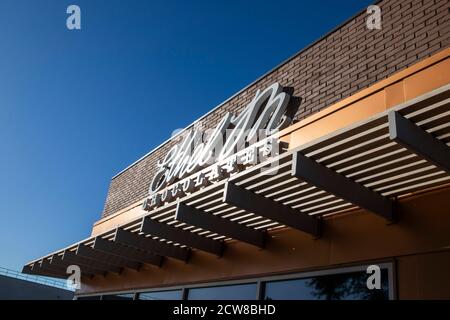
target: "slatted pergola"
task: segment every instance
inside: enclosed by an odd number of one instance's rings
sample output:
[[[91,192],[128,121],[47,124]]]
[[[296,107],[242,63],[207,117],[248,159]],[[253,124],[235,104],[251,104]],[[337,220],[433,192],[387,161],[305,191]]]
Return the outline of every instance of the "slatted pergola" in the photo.
[[[146,215],[107,232],[87,239],[25,265],[23,273],[63,278],[67,278],[66,267],[75,264],[80,266],[84,277],[103,276],[107,273],[119,273],[125,268],[138,271],[143,264],[164,268],[164,259],[176,259],[188,263],[192,250],[199,250],[217,256],[225,255],[227,242],[233,239],[261,248],[270,240],[271,230],[288,227],[310,234],[314,238],[320,237],[327,216],[339,214],[358,208],[362,208],[389,221],[395,222],[400,206],[397,200],[416,192],[450,184],[450,84],[353,125],[291,150],[285,152],[276,157],[240,172],[225,180],[215,183],[176,201],[150,211]]]

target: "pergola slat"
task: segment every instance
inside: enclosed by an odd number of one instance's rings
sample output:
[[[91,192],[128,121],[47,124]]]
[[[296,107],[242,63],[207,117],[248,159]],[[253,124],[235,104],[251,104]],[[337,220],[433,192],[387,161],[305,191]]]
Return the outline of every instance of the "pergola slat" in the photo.
[[[67,273],[67,268],[63,266],[50,263],[52,258],[50,260],[46,259],[43,259],[41,263],[41,267],[44,269],[57,272],[63,274],[65,274],[67,278],[71,275],[71,273]],[[93,273],[86,270],[83,271],[80,267],[81,272],[81,276],[90,278],[94,276],[94,273]]]
[[[134,270],[139,270],[141,265],[139,262],[133,261],[126,259],[94,249],[88,246],[82,244],[78,244],[76,254],[87,258],[95,260],[101,262],[105,262],[114,265],[118,267],[125,267]]]
[[[67,267],[71,265],[76,265],[80,268],[82,275],[87,275],[102,274],[105,272],[102,270],[93,268],[79,265],[75,264],[72,264],[62,260],[62,257],[58,255],[53,255],[50,259],[50,265],[53,266],[67,270]]]
[[[61,272],[56,270],[51,270],[42,266],[42,263],[44,259],[40,261],[34,262],[32,268],[31,266],[31,270],[32,274],[49,277],[59,278],[63,279],[68,278],[68,276],[65,272]]]
[[[320,220],[303,213],[290,207],[240,187],[230,182],[228,182],[225,187],[224,194],[224,202],[258,215],[310,234],[316,237],[320,237],[321,227]]]
[[[390,139],[426,159],[435,165],[449,173],[450,173],[450,149],[447,145],[435,138],[430,134],[404,117],[397,111],[388,112],[389,130]]]
[[[169,257],[183,261],[188,261],[190,254],[191,250],[187,248],[183,248],[179,247],[156,240],[127,231],[120,228],[117,228],[114,236],[115,242],[119,243],[139,249],[145,251]]]
[[[22,269],[22,273],[25,274],[32,274],[32,269],[31,265],[24,265]]]
[[[93,249],[101,251],[105,253],[117,256],[121,258],[142,263],[150,264],[157,266],[161,266],[163,258],[162,256],[131,248],[129,248],[118,243],[104,239],[98,236],[94,240]]]
[[[141,232],[155,236],[178,243],[210,253],[221,256],[223,252],[223,242],[210,239],[197,235],[197,234],[156,221],[148,217],[144,217],[141,224]]]
[[[251,244],[262,248],[264,245],[266,234],[263,232],[250,228],[238,223],[212,215],[180,202],[177,207],[175,218],[177,220],[209,231]]]
[[[450,86],[448,85],[423,97],[418,98],[375,116],[330,133],[301,145],[268,161],[257,164],[233,175],[228,179],[235,185],[255,194],[311,216],[331,216],[359,206],[391,220],[395,220],[394,202],[389,199],[447,184],[450,180],[449,169],[450,128],[449,125]],[[145,218],[139,217],[118,227],[126,229],[136,239],[128,239],[121,242],[114,238],[115,227],[102,234],[103,238],[137,249],[170,257],[168,253],[159,252],[153,245],[159,243],[181,250],[191,250],[182,246],[198,249],[221,256],[228,237],[221,231],[209,230],[174,220],[177,203],[173,201],[150,211]],[[187,195],[179,201],[202,212],[204,216],[240,223],[242,227],[256,229],[277,228],[279,217],[271,219],[250,210],[221,202],[225,179]],[[118,257],[91,248],[94,236],[56,253],[63,263],[77,264],[90,270],[120,273],[123,267],[136,267],[135,261]],[[58,277],[57,272],[52,274],[37,263],[30,262],[23,272]],[[74,252],[80,243],[87,247],[78,250],[88,256],[82,256]],[[309,157],[299,165],[298,152]],[[147,242],[145,247],[136,241],[137,236]],[[51,255],[44,257],[53,265]],[[296,176],[291,176],[290,167]],[[134,233],[140,230],[145,234]],[[59,276],[67,279],[66,274]],[[243,202],[242,207],[249,204]],[[262,167],[268,171],[262,172]]]
[[[360,207],[366,209],[391,221],[395,220],[395,214],[393,201],[380,195],[361,185],[341,175],[318,163],[314,160],[305,156],[299,152],[295,152],[294,155],[292,170],[292,175],[309,183],[319,188],[331,193]]]
[[[62,261],[65,261],[72,264],[76,264],[82,266],[90,268],[102,270],[104,274],[106,272],[120,273],[122,268],[115,265],[111,265],[103,262],[101,262],[91,259],[78,255],[74,252],[66,250],[62,253],[64,254],[61,256]]]

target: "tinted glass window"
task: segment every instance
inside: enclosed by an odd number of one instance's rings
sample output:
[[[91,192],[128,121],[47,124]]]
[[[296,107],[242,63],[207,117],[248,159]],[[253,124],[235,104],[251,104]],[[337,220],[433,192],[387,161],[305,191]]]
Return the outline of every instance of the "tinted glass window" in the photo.
[[[138,298],[140,300],[181,300],[182,298],[182,291],[180,290],[172,290],[168,291],[164,291],[146,292],[139,293]]]
[[[269,282],[265,283],[264,299],[269,300],[283,299],[288,300],[385,300],[389,299],[389,282],[387,269],[381,269],[381,289],[377,289],[369,290],[366,285],[369,275],[365,271],[327,275],[301,279],[288,280]]]
[[[254,300],[256,297],[256,284],[251,284],[236,285],[226,286],[220,286],[199,288],[195,288],[189,289],[188,294],[188,299],[191,300]]]
[[[134,294],[130,293],[126,293],[128,294],[124,294],[108,295],[103,295],[102,300],[133,300],[134,298]]]
[[[87,296],[83,297],[77,297],[77,300],[100,300],[101,297],[99,296]]]

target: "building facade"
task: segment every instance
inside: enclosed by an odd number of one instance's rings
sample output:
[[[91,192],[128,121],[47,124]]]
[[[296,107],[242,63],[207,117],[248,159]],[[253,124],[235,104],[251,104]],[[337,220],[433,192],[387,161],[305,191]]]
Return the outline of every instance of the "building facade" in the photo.
[[[65,278],[68,265],[80,265],[83,285],[76,293],[79,299],[345,299],[387,299],[450,298],[450,186],[450,16],[448,0],[384,0],[376,3],[382,10],[382,29],[368,29],[366,11],[361,12],[231,97],[185,129],[156,148],[112,178],[101,219],[95,223],[90,238],[24,265],[24,272]],[[371,273],[380,275],[380,288],[368,288]]]

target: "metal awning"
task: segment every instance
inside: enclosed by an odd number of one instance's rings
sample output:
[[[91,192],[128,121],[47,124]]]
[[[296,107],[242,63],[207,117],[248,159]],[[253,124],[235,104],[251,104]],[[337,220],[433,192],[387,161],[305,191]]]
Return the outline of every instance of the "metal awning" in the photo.
[[[257,165],[178,200],[153,210],[144,216],[100,235],[87,239],[25,265],[22,272],[55,277],[67,277],[65,270],[68,265],[76,264],[81,267],[83,276],[104,275],[108,272],[120,273],[124,267],[138,271],[142,264],[164,267],[164,258],[175,259],[188,262],[192,250],[199,250],[219,256],[223,255],[227,240],[235,239],[262,248],[270,237],[270,231],[287,226],[307,233],[314,237],[320,237],[324,217],[362,208],[391,221],[395,221],[399,207],[397,200],[412,193],[450,184],[450,84],[370,118],[284,153],[268,161]]]

